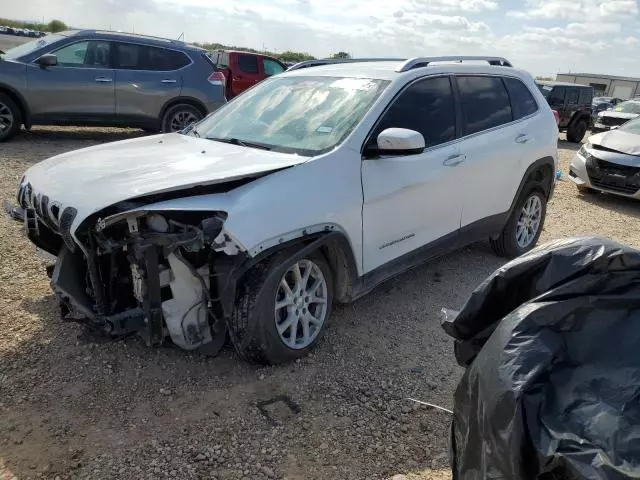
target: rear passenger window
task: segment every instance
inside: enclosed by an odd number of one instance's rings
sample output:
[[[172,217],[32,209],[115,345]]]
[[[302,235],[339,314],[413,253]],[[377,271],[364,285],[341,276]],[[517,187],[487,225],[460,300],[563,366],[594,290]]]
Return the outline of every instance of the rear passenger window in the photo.
[[[514,121],[532,114],[537,111],[537,105],[530,91],[520,80],[512,78],[504,78],[503,79],[509,94]]]
[[[593,95],[593,94],[590,88],[581,88],[580,91],[579,103],[582,104],[588,104],[592,103]]]
[[[572,105],[574,105],[578,103],[579,96],[579,92],[578,89],[574,88],[569,88],[571,89],[567,89],[567,104]]]
[[[185,66],[190,63],[190,60],[185,54],[181,52],[148,46],[124,43],[118,43],[116,51],[116,63],[115,68],[122,69],[128,69],[150,71],[169,71],[176,70]]]
[[[385,128],[405,128],[420,132],[424,137],[426,146],[429,147],[450,141],[455,138],[455,105],[449,77],[439,77],[421,80],[407,87],[392,104],[383,117],[375,132],[374,140]]]
[[[259,72],[258,67],[258,61],[256,56],[240,54],[238,57],[238,65],[241,71],[245,73],[249,73],[256,74]]]
[[[565,91],[566,91],[565,87],[554,87],[551,92],[548,98],[549,105],[563,105],[565,97]]]
[[[457,76],[457,82],[463,114],[463,130],[465,135],[471,134],[499,126],[512,121],[512,113],[508,94],[501,79],[497,77],[481,76]]]

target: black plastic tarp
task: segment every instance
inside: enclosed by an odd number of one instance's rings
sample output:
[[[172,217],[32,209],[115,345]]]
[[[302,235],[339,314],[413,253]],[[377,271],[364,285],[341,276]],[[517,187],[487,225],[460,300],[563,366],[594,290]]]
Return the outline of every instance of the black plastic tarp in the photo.
[[[605,239],[590,237],[555,241],[540,247],[497,270],[476,289],[460,312],[442,324],[446,332],[455,338],[455,351],[458,362],[467,368],[455,392],[452,432],[452,467],[455,479],[640,479],[640,251]]]

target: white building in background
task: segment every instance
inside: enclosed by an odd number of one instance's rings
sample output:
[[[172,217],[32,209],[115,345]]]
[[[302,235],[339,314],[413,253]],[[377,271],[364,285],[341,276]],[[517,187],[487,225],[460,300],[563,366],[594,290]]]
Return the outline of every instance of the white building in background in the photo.
[[[640,95],[640,78],[583,73],[563,73],[557,75],[556,80],[558,81],[582,84],[594,87],[594,96],[609,96],[624,99],[629,99]]]

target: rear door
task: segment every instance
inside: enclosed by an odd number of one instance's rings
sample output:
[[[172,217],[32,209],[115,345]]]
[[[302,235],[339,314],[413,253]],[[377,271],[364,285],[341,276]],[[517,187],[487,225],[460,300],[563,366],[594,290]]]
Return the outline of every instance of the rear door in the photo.
[[[516,79],[503,79],[498,76],[460,75],[456,78],[463,118],[463,138],[460,144],[461,153],[466,157],[466,182],[459,186],[459,193],[464,197],[462,209],[461,228],[476,226],[483,229],[491,230],[495,227],[490,223],[493,216],[499,224],[500,218],[494,216],[507,212],[510,206],[524,170],[531,162],[531,148],[538,143],[534,137],[539,129],[531,129],[531,123],[538,108],[536,103],[526,86]],[[517,103],[523,105],[512,109],[509,91],[515,103],[516,96],[524,98]]]
[[[181,94],[182,84],[181,70],[191,63],[191,59],[183,52],[166,48],[132,43],[116,42],[114,52],[115,60],[116,84],[115,88],[116,100],[116,112],[122,121],[128,121],[145,123],[157,121],[165,104]]]
[[[557,111],[560,118],[559,122],[559,126],[566,127],[569,122],[571,118],[567,109],[565,100],[566,96],[566,87],[562,86],[555,86],[548,95],[547,99],[549,104],[552,109]]]
[[[47,53],[56,54],[58,62],[57,66],[43,68],[34,63],[27,64],[27,82],[32,116],[35,122],[95,122],[111,120],[115,112],[114,73],[112,67],[111,42],[99,40],[85,40],[69,44]]]
[[[286,70],[286,67],[279,62],[274,59],[267,58],[261,56],[262,70],[264,77],[268,77],[279,74]]]
[[[232,64],[230,73],[231,77],[231,96],[236,96],[257,83],[262,79],[260,72],[260,67],[257,56],[252,54],[232,53],[231,56],[232,60]]]
[[[582,110],[581,106],[579,102],[580,92],[581,89],[577,87],[567,87],[566,92],[566,114],[568,118],[567,123],[569,123],[576,113]]]

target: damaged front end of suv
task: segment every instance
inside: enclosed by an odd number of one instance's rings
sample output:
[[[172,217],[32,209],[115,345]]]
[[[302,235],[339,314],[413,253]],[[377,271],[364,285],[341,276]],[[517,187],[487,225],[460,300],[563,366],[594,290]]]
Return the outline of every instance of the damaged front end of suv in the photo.
[[[147,210],[145,206],[167,198],[158,195],[116,204],[86,218],[71,232],[77,211],[72,207],[63,208],[45,196],[34,192],[29,184],[23,182],[18,193],[19,206],[7,209],[15,219],[24,221],[28,238],[39,248],[55,256],[56,264],[48,268],[52,288],[59,301],[62,317],[67,320],[85,323],[115,338],[137,333],[151,346],[160,346],[168,336],[175,345],[187,350],[197,350],[214,356],[225,343],[227,332],[225,321],[233,304],[235,289],[234,275],[248,261],[248,256],[223,228],[227,215],[224,211]],[[173,192],[172,197],[185,196],[185,192]]]

